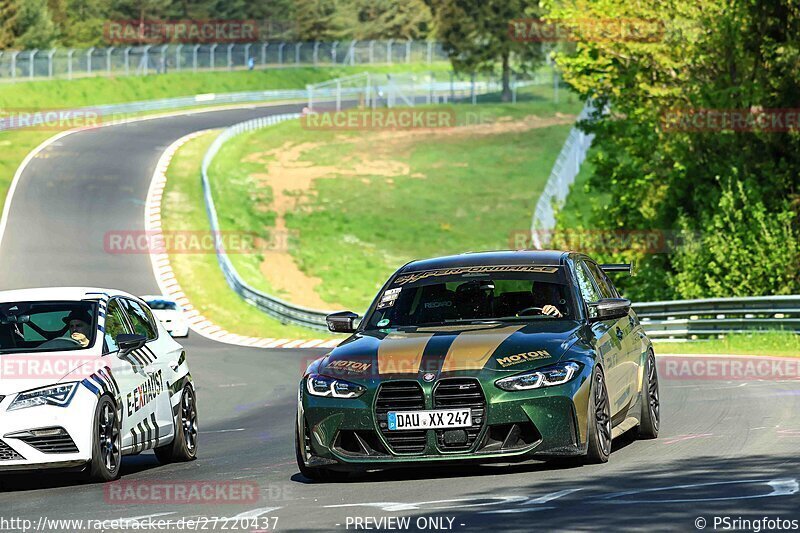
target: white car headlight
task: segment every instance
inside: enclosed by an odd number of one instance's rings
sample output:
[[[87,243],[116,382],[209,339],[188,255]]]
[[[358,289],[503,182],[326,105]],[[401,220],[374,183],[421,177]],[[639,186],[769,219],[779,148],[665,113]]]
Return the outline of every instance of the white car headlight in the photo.
[[[309,374],[306,380],[306,387],[309,394],[316,396],[339,398],[354,398],[363,394],[367,390],[363,386],[345,381],[315,374]]]
[[[69,382],[26,391],[18,394],[7,410],[9,411],[42,405],[51,405],[65,407],[69,405],[80,382]]]
[[[513,391],[528,390],[559,385],[569,382],[580,370],[580,364],[573,362],[567,362],[550,366],[521,374],[501,379],[495,382],[496,386],[505,391]]]

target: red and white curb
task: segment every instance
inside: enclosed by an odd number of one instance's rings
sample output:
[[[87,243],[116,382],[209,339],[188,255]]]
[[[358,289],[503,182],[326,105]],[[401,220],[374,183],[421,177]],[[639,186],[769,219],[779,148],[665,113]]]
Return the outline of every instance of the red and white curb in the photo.
[[[342,340],[310,339],[267,338],[244,336],[228,331],[210,321],[193,306],[181,288],[170,265],[168,253],[151,253],[150,257],[155,278],[162,294],[174,300],[184,308],[186,318],[191,329],[202,336],[215,341],[246,347],[269,348],[332,348],[339,344]],[[144,225],[149,242],[165,242],[163,238],[161,218],[161,204],[167,179],[166,172],[175,153],[185,143],[205,133],[210,130],[202,130],[187,135],[172,143],[161,155],[153,175],[146,200]]]

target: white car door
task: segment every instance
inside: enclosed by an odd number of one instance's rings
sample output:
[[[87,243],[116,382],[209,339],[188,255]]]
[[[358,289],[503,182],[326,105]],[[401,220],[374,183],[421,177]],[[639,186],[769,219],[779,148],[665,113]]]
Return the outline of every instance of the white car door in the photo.
[[[123,298],[112,297],[109,301],[106,313],[104,340],[112,371],[120,390],[122,430],[122,446],[124,453],[136,453],[154,447],[160,436],[155,414],[156,400],[163,386],[154,370],[155,359],[142,349],[134,350],[120,350],[116,340],[120,334],[136,333],[130,322],[124,309],[125,305]]]
[[[170,384],[174,382],[173,372],[170,363],[173,359],[177,359],[179,354],[171,354],[173,345],[180,348],[167,333],[162,333],[151,311],[146,306],[135,300],[124,298],[122,301],[134,332],[147,337],[147,343],[140,349],[135,352],[143,358],[149,359],[147,371],[157,389],[155,396],[152,400],[152,414],[148,425],[152,426],[156,434],[157,445],[163,445],[171,440],[174,432],[173,412],[170,400]]]

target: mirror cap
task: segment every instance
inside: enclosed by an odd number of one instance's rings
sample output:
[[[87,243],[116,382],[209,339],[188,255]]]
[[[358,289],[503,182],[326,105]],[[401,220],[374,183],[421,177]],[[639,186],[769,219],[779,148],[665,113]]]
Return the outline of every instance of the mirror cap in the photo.
[[[605,298],[589,304],[590,308],[595,310],[595,316],[590,317],[590,321],[594,322],[612,319],[621,318],[628,315],[631,307],[631,301],[624,298]]]
[[[140,348],[144,346],[147,340],[147,339],[144,335],[134,334],[119,334],[115,340],[120,350],[132,350]]]
[[[356,331],[355,322],[359,317],[356,313],[349,311],[342,311],[327,315],[326,321],[328,329],[332,332],[339,333],[352,333]]]

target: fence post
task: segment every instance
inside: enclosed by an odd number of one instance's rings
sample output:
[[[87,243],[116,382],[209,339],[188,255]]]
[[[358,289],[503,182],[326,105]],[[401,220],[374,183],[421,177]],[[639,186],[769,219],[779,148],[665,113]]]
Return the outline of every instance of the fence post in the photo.
[[[369,64],[374,64],[374,40],[369,41],[368,58]]]
[[[87,50],[87,74],[91,74],[92,72],[92,56],[95,49],[95,47],[92,47]]]
[[[282,41],[279,45],[278,51],[279,63],[281,65],[283,65],[283,47],[284,49],[286,43]]]
[[[183,45],[184,44],[178,44],[176,47],[175,55],[176,65],[176,71],[180,72],[181,68],[181,53]]]
[[[559,76],[558,71],[554,69],[553,72],[554,95],[554,101],[557,105],[559,102]]]
[[[200,46],[201,45],[197,44],[193,47],[192,54],[193,52],[192,62],[192,66],[193,72],[196,72],[198,68],[198,53]]]
[[[476,99],[477,95],[476,93],[475,78],[476,76],[474,70],[471,75],[471,100],[473,105],[477,104]]]
[[[129,46],[125,48],[123,52],[124,62],[125,76],[129,75],[129,68],[130,52],[132,47]]]
[[[212,44],[210,48],[210,68],[212,71],[215,67],[215,51],[218,45],[216,44]]]
[[[340,79],[337,79],[336,84],[336,110],[338,113],[341,109],[341,83]]]
[[[68,60],[68,79],[72,81],[72,61],[74,53],[74,49],[69,49],[67,54]]]
[[[29,79],[33,79],[34,75],[35,57],[38,52],[38,49],[34,49],[29,52]]]
[[[48,76],[49,78],[53,78],[54,73],[53,64],[53,59],[55,52],[56,54],[56,49],[54,48],[48,52]]]
[[[17,77],[16,76],[16,59],[19,53],[19,51],[12,51],[11,54],[11,75],[12,79]]]
[[[232,70],[233,63],[232,62],[232,48],[234,47],[234,43],[232,43],[228,45],[227,50],[227,68],[229,71]]]
[[[314,66],[317,66],[318,62],[318,55],[319,41],[315,41],[313,46],[313,50],[312,61]]]
[[[429,71],[429,89],[426,102],[427,104],[431,104],[433,99],[433,95],[435,80],[435,76],[433,71]]]
[[[245,43],[244,56],[244,66],[249,67],[250,53],[250,49],[252,45],[252,43],[247,43],[246,45]]]
[[[358,41],[354,40],[350,43],[348,55],[349,55],[349,62],[351,66],[355,65],[355,47],[357,42]]]
[[[367,73],[366,86],[366,99],[365,104],[368,109],[370,106],[370,102],[372,98],[372,95],[371,90],[372,92],[371,83],[371,75],[368,71]]]
[[[300,49],[303,43],[302,42],[298,42],[295,46],[295,64],[299,64],[300,62]]]
[[[513,80],[511,81],[512,99],[512,104],[516,104],[517,100],[517,86],[518,78],[515,76]]]
[[[149,51],[152,45],[146,45],[143,49],[142,54],[142,58],[140,62],[140,74],[146,75],[149,70]]]
[[[411,61],[411,50],[412,40],[409,39],[406,43],[406,63],[410,63]]]
[[[269,44],[268,42],[264,42],[263,44],[262,42],[261,53],[261,60],[262,66],[266,66],[266,54],[267,48]]]
[[[337,63],[337,49],[339,42],[340,41],[336,41],[332,44],[331,57],[332,63],[335,64]]]
[[[387,43],[387,63],[392,64],[392,50],[393,42],[394,42],[391,38]]]
[[[308,110],[309,112],[313,112],[313,85],[309,84],[305,86],[307,91],[308,97]]]
[[[432,58],[433,42],[431,41],[427,41],[427,64],[431,64],[432,62]]]
[[[168,48],[169,44],[166,44],[161,47],[160,53],[161,59],[160,57],[161,67],[161,72],[165,74],[167,71],[167,65],[166,52]]]
[[[450,99],[453,100],[455,99],[454,86],[454,73],[451,69],[450,74]]]
[[[106,71],[109,76],[111,73],[111,56],[115,47],[110,47],[106,49]]]

